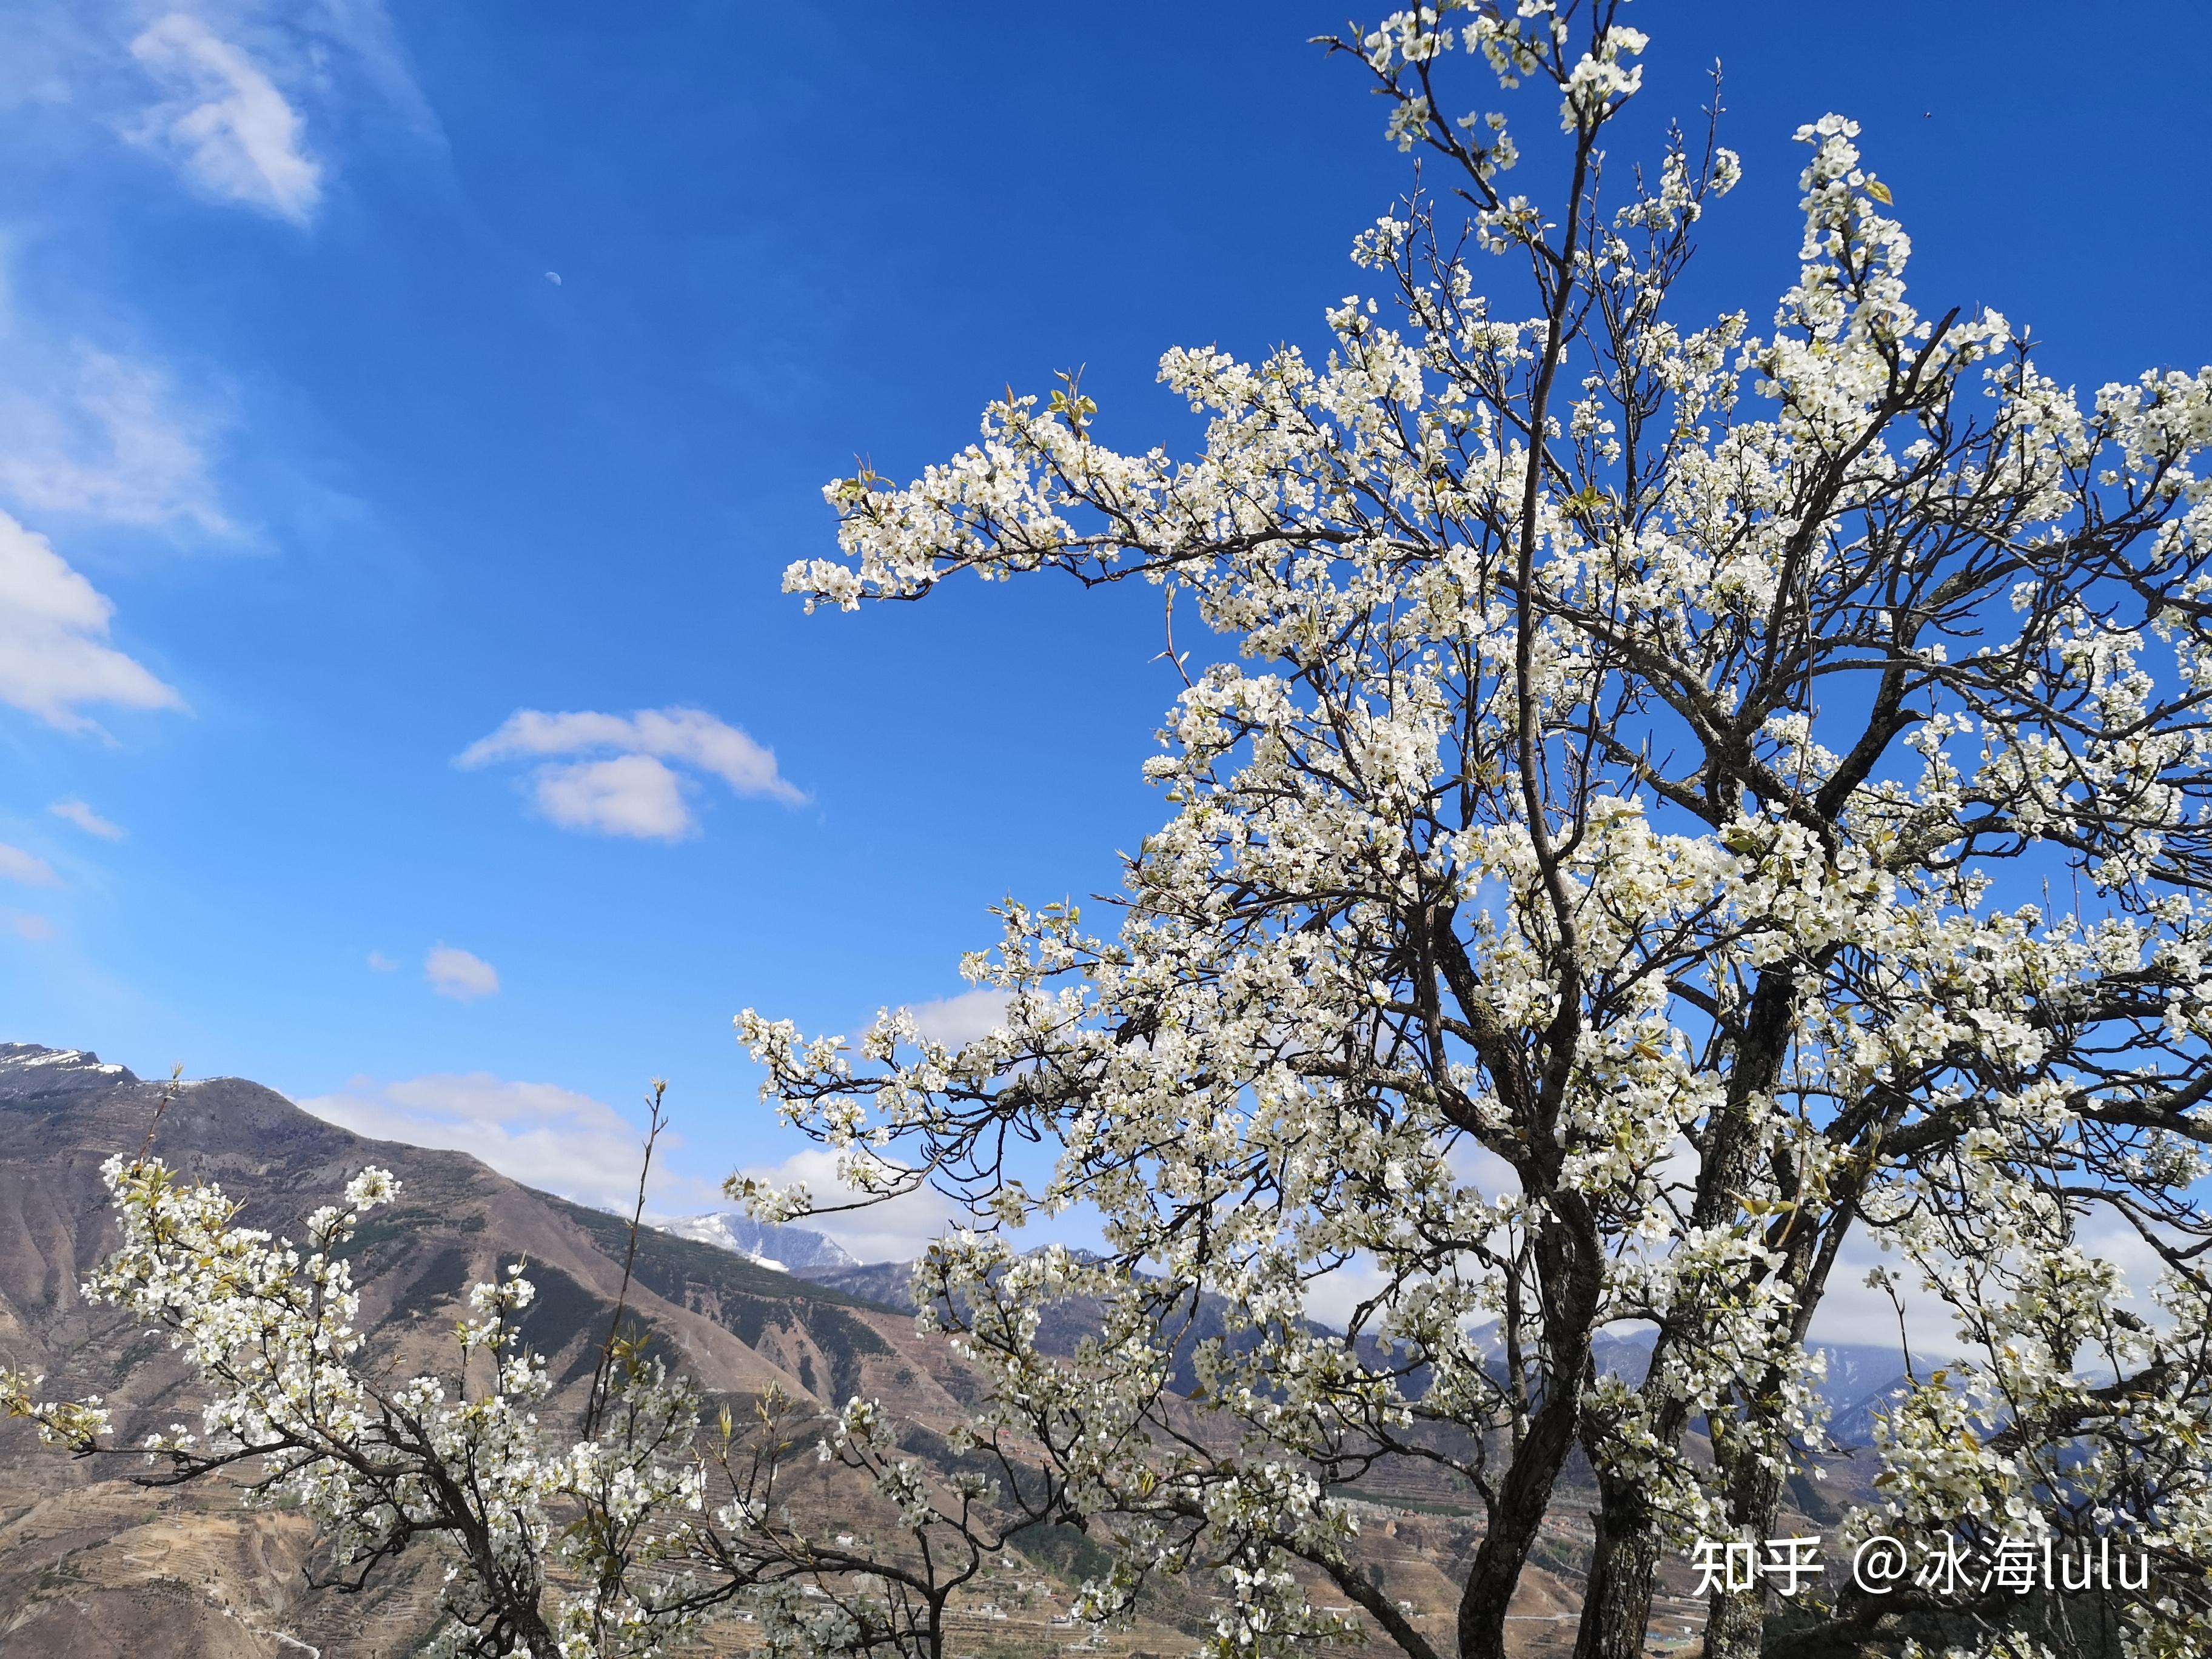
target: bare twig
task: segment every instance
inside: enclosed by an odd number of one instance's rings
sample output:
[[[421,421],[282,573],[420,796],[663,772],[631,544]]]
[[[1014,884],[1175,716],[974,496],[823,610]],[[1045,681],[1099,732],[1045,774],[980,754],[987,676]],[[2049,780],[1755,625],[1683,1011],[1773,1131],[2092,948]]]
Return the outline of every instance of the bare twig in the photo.
[[[651,1164],[655,1146],[668,1122],[663,1106],[666,1081],[656,1079],[651,1085],[647,1131],[643,1145],[637,1194],[629,1228],[629,1239],[622,1284],[592,1382],[583,1420],[583,1437],[589,1439],[596,1436],[611,1387],[618,1335],[633,1277]]]
[[[149,1154],[158,1125],[174,1097],[179,1085],[183,1068],[181,1061],[174,1064],[168,1081],[164,1086],[155,1109],[149,1121],[145,1135],[133,1161],[132,1168],[142,1168]]]

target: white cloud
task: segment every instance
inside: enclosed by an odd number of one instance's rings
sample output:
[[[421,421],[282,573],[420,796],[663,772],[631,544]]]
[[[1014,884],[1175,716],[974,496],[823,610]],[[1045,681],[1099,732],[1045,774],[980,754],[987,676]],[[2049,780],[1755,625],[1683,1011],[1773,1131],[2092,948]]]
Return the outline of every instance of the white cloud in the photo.
[[[1886,1268],[1894,1281],[1904,1309],[1905,1330],[1917,1359],[1945,1358],[1972,1349],[1961,1337],[1952,1309],[1938,1294],[1924,1287],[1924,1272],[1900,1250],[1883,1250],[1880,1236],[1863,1226],[1855,1230],[1842,1247],[1812,1323],[1811,1338],[1817,1344],[1863,1343],[1897,1346],[1899,1329],[1898,1307],[1886,1292],[1864,1283],[1869,1269]],[[2131,1224],[2106,1209],[2093,1210],[2079,1228],[2077,1240],[2087,1254],[2117,1266],[2132,1308],[2147,1317],[2157,1316],[2152,1294],[2166,1264]]]
[[[1898,1306],[1887,1293],[1865,1283],[1869,1269],[1886,1267],[1896,1282],[1904,1311],[1904,1332],[1916,1359],[1951,1357],[1960,1347],[1954,1318],[1947,1303],[1922,1287],[1922,1272],[1900,1253],[1883,1250],[1879,1235],[1863,1227],[1854,1230],[1839,1251],[1811,1324],[1809,1340],[1815,1345],[1864,1345],[1898,1348],[1901,1336]]]
[[[197,17],[174,11],[160,19],[131,42],[131,54],[173,94],[146,116],[132,136],[167,153],[192,183],[219,200],[235,202],[305,225],[321,198],[321,166],[304,149],[304,121],[264,70],[241,49],[221,38]]]
[[[440,944],[428,952],[425,961],[425,974],[435,994],[462,1002],[499,993],[500,979],[494,967],[469,951]]]
[[[979,988],[954,996],[910,1006],[908,1010],[925,1036],[955,1050],[1003,1025],[1009,994],[998,989]]]
[[[358,1079],[342,1092],[299,1101],[302,1109],[362,1135],[470,1153],[501,1173],[526,1184],[601,1207],[626,1210],[635,1200],[643,1131],[592,1097],[551,1084],[504,1080],[487,1073],[428,1075],[380,1085]],[[657,1152],[651,1191],[656,1207],[677,1212],[712,1204],[716,1190],[708,1183],[670,1171],[661,1156],[681,1146],[678,1138],[664,1136]]]
[[[50,888],[61,886],[59,878],[46,860],[12,845],[0,842],[0,878],[28,885]]]
[[[111,841],[121,840],[127,834],[123,828],[101,817],[81,799],[71,799],[53,803],[49,809],[51,813],[98,837]]]
[[[621,715],[589,712],[518,711],[495,732],[465,748],[454,764],[470,769],[510,759],[611,753],[611,759],[539,767],[534,777],[536,803],[550,819],[566,827],[642,838],[673,840],[695,832],[698,825],[683,794],[686,781],[662,763],[672,761],[719,778],[740,796],[767,796],[793,805],[805,803],[807,796],[780,775],[773,751],[702,709],[677,708]]]
[[[1304,1287],[1304,1304],[1307,1316],[1341,1332],[1348,1328],[1354,1313],[1364,1304],[1388,1289],[1389,1281],[1371,1256],[1362,1252],[1349,1261],[1310,1281]]]
[[[0,701],[27,710],[63,730],[95,729],[78,710],[80,704],[101,703],[133,708],[182,709],[180,696],[132,659],[106,642],[113,606],[54,551],[46,539],[0,512]]]
[[[27,941],[39,942],[52,938],[56,931],[52,923],[44,916],[27,913],[10,911],[0,914],[0,924],[19,937]]]
[[[634,753],[605,760],[541,768],[536,775],[534,793],[538,808],[553,822],[563,827],[640,838],[679,839],[695,829],[678,776],[658,758]]]
[[[379,951],[372,950],[366,957],[367,964],[371,970],[381,973],[395,971],[398,965],[398,962]]]

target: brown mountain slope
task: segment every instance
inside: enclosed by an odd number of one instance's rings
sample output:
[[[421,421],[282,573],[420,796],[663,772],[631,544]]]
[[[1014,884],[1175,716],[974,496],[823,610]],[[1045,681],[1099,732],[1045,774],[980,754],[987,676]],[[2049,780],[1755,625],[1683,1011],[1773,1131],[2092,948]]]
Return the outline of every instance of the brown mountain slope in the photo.
[[[391,1168],[403,1182],[399,1204],[371,1216],[352,1247],[372,1328],[421,1325],[436,1334],[401,1346],[435,1346],[470,1285],[525,1255],[541,1293],[526,1334],[556,1368],[598,1341],[621,1284],[621,1266],[607,1254],[622,1224],[520,1186],[463,1154],[368,1140],[306,1114],[272,1091],[241,1079],[219,1079],[179,1086],[155,1136],[155,1152],[195,1177],[216,1181],[243,1204],[242,1223],[296,1236],[308,1211],[331,1200],[351,1174],[369,1163]],[[112,1382],[114,1362],[129,1356],[131,1376],[117,1402],[149,1407],[163,1403],[175,1374],[134,1350],[144,1340],[124,1335],[113,1310],[84,1307],[76,1286],[113,1242],[99,1167],[112,1153],[134,1150],[143,1139],[162,1090],[85,1055],[0,1046],[0,1352],[10,1364],[44,1370],[59,1389]],[[708,1390],[757,1395],[775,1384],[793,1395],[817,1395],[798,1375],[769,1360],[713,1316],[670,1303],[647,1285],[633,1288],[632,1304]],[[790,1312],[861,1304],[730,1257],[752,1280],[757,1306]],[[682,1275],[661,1268],[661,1249],[712,1251],[652,1234],[642,1250],[658,1270],[643,1276],[676,1285]]]
[[[435,1571],[415,1573],[352,1600],[306,1590],[307,1529],[285,1516],[240,1513],[230,1492],[211,1486],[157,1495],[128,1484],[124,1463],[73,1464],[36,1445],[21,1424],[0,1425],[0,1650],[14,1654],[231,1656],[281,1651],[295,1640],[338,1654],[410,1651],[432,1622]],[[467,1287],[522,1254],[539,1292],[524,1329],[572,1401],[584,1388],[621,1286],[624,1223],[510,1182],[465,1155],[368,1140],[313,1117],[257,1084],[222,1078],[179,1087],[155,1132],[157,1154],[243,1201],[242,1222],[297,1237],[305,1216],[366,1164],[390,1167],[403,1182],[399,1204],[371,1215],[353,1245],[366,1324],[380,1356],[408,1370],[443,1368]],[[87,1306],[77,1286],[114,1241],[100,1165],[143,1143],[163,1091],[88,1053],[0,1044],[0,1364],[45,1374],[49,1395],[105,1395],[125,1437],[197,1411],[198,1394],[167,1344],[111,1309]],[[726,1251],[652,1231],[642,1236],[629,1307],[710,1395],[756,1398],[773,1385],[805,1405],[860,1390],[896,1397],[919,1418],[949,1423],[958,1409],[919,1362],[908,1316],[773,1272]]]

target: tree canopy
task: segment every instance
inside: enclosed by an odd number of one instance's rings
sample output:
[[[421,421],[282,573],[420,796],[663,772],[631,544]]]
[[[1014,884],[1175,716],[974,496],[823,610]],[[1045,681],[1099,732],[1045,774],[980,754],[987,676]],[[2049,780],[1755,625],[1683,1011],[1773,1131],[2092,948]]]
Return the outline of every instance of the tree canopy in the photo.
[[[1698,224],[1740,172],[1709,129],[1627,175],[1604,151],[1646,40],[1609,5],[1425,8],[1326,45],[1359,61],[1431,180],[1357,242],[1379,293],[1331,309],[1328,356],[1170,351],[1160,377],[1208,419],[1199,453],[1118,453],[1079,388],[993,404],[978,443],[902,488],[865,472],[831,487],[845,557],[793,565],[786,586],[837,606],[922,596],[957,571],[1153,582],[1232,647],[1183,691],[1149,768],[1173,813],[1129,860],[1112,930],[1010,903],[1001,945],[967,970],[1009,997],[1004,1030],[953,1053],[888,1014],[852,1054],[750,1014],[741,1022],[788,1118],[843,1152],[846,1180],[866,1193],[937,1185],[989,1216],[930,1258],[945,1322],[999,1370],[995,1431],[1040,1450],[1079,1510],[1125,1519],[1130,1577],[1192,1557],[1221,1567],[1244,1610],[1224,1646],[1267,1647],[1308,1626],[1288,1559],[1338,1573],[1346,1515],[1330,1492],[1385,1456],[1449,1467],[1487,1516],[1455,1632],[1462,1655],[1502,1653],[1504,1608],[1572,1449],[1587,1454],[1602,1492],[1581,1651],[1640,1653],[1658,1553],[1701,1536],[1771,1537],[1785,1482],[1823,1443],[1808,1329],[1849,1237],[1871,1233],[1956,1312],[1969,1363],[1927,1380],[1883,1425],[1891,1509],[1933,1536],[2124,1535],[2158,1559],[2161,1599],[2130,1610],[2132,1639],[2161,1650],[2203,1617],[2203,1153],[2206,1124],[2207,512],[2192,465],[2212,428],[2212,374],[2153,373],[2081,399],[2038,371],[2030,340],[1996,312],[1920,312],[1903,281],[1911,243],[1843,116],[1803,126],[1802,271],[1762,330],[1745,313],[1684,320],[1669,303]],[[1505,113],[1455,116],[1481,74],[1556,101],[1555,198],[1506,193],[1519,150]],[[1954,1641],[2020,1639],[2014,1615],[1904,1595],[1801,1632],[1850,1643],[1923,1623]],[[1036,1354],[1033,1309],[1073,1293],[1111,1310],[1099,1345],[1072,1365]],[[1167,1393],[1179,1310],[1218,1295],[1238,1329],[1203,1346],[1197,1403]],[[1105,1256],[1020,1252],[1018,1222],[1086,1203],[1104,1218]],[[1767,1583],[1715,1598],[1708,1650],[1753,1652],[1776,1603]],[[1315,1280],[1356,1267],[1369,1288],[1344,1332],[1303,1317]],[[1644,1329],[1656,1343],[1640,1382],[1600,1370],[1600,1334]],[[2119,1229],[2163,1272],[2131,1288],[2096,1241]],[[1407,1653],[1437,1650],[1342,1575],[1343,1586]],[[1048,1147],[1050,1176],[1024,1183],[1009,1148]]]

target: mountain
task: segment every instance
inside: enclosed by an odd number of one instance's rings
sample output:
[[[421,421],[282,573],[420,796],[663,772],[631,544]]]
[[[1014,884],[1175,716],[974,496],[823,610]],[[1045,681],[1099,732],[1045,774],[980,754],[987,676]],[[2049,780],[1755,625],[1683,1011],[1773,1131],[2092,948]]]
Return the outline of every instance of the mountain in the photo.
[[[858,1265],[834,1266],[793,1266],[793,1274],[814,1283],[884,1305],[911,1312],[916,1308],[910,1284],[915,1261],[902,1261]]]
[[[1831,1436],[1840,1447],[1863,1446],[1870,1441],[1870,1413],[1906,1382],[1901,1351],[1878,1345],[1822,1345],[1826,1370],[1819,1391],[1832,1410]],[[915,1307],[911,1280],[915,1261],[887,1261],[859,1266],[796,1267],[797,1276],[879,1305],[912,1311]],[[1598,1371],[1640,1384],[1652,1355],[1656,1332],[1649,1327],[1601,1331],[1593,1345]],[[1225,1334],[1224,1304],[1218,1295],[1208,1292],[1179,1343],[1176,1387],[1186,1394],[1196,1380],[1188,1355],[1199,1340]],[[1068,1308],[1049,1312],[1039,1334],[1040,1346],[1048,1352],[1071,1352],[1074,1341],[1087,1328],[1079,1316],[1070,1319]],[[1492,1362],[1503,1375],[1505,1351],[1495,1324],[1477,1334]],[[1373,1341],[1363,1339],[1362,1352],[1372,1359],[1379,1352]]]
[[[610,1232],[626,1239],[626,1224],[523,1187],[463,1154],[368,1140],[306,1114],[272,1091],[238,1079],[181,1084],[153,1133],[153,1150],[189,1175],[218,1182],[243,1205],[242,1223],[298,1236],[308,1211],[328,1200],[358,1168],[373,1162],[392,1169],[403,1183],[398,1204],[370,1215],[353,1245],[367,1319],[382,1326],[459,1305],[469,1285],[520,1254],[540,1289],[530,1340],[559,1364],[596,1346],[595,1314],[611,1315],[622,1274]],[[112,1238],[99,1166],[110,1153],[141,1144],[163,1091],[89,1054],[0,1044],[0,1349],[9,1363],[44,1370],[59,1388],[98,1368],[90,1334],[113,1315],[83,1307],[75,1288]],[[641,1237],[637,1317],[663,1335],[709,1391],[756,1395],[771,1388],[820,1399],[799,1363],[828,1358],[799,1335],[820,1309],[866,1308],[888,1325],[896,1318],[858,1299],[648,1229]]]
[[[48,1397],[102,1394],[116,1414],[118,1441],[196,1414],[203,1396],[165,1340],[77,1292],[114,1238],[100,1164],[144,1143],[186,1176],[220,1182],[249,1224],[299,1237],[306,1215],[368,1163],[390,1168],[403,1184],[398,1203],[369,1216],[351,1248],[373,1361],[401,1371],[451,1370],[452,1328],[470,1285],[521,1256],[538,1291],[522,1331],[560,1384],[540,1416],[552,1435],[574,1419],[615,1308],[630,1239],[625,1219],[523,1187],[461,1153],[368,1140],[303,1112],[271,1091],[239,1079],[183,1084],[155,1121],[165,1090],[88,1052],[0,1044],[0,1364],[45,1374]],[[277,1659],[416,1652],[434,1621],[442,1560],[428,1551],[350,1595],[308,1587],[313,1532],[298,1515],[241,1510],[232,1488],[213,1480],[158,1494],[131,1485],[132,1462],[73,1462],[39,1446],[23,1424],[0,1422],[0,1646],[9,1659]],[[918,1335],[908,1304],[910,1264],[834,1265],[828,1249],[801,1278],[766,1264],[805,1255],[817,1235],[728,1232],[728,1242],[641,1229],[628,1307],[652,1340],[741,1421],[770,1387],[817,1416],[857,1393],[884,1401],[903,1451],[933,1484],[955,1473],[996,1473],[950,1437],[982,1395],[982,1382],[944,1340]],[[1465,1494],[1425,1458],[1389,1459],[1344,1494],[1360,1506],[1363,1564],[1431,1631],[1449,1630],[1458,1577],[1478,1535]],[[992,1659],[1057,1650],[1073,1638],[1063,1613],[1072,1586],[1106,1565],[1097,1540],[1066,1528],[1029,1539],[988,1565],[966,1593],[962,1651]],[[1511,1640],[1516,1659],[1563,1652],[1572,1644],[1575,1564],[1587,1550],[1586,1498],[1563,1490],[1560,1511],[1516,1597]],[[1162,1584],[1131,1625],[1085,1643],[1105,1659],[1186,1651],[1212,1627],[1218,1601],[1204,1577]],[[871,1487],[811,1458],[787,1494],[804,1525],[891,1534],[896,1512]],[[1065,1352],[1091,1327],[1073,1301],[1048,1311],[1042,1346]],[[735,1622],[708,1632],[705,1651],[750,1652],[758,1627]],[[1209,1303],[1185,1340],[1223,1328]]]
[[[1830,1436],[1839,1447],[1864,1448],[1873,1445],[1876,1415],[1893,1410],[1897,1401],[1918,1382],[1926,1383],[1932,1375],[1930,1364],[1923,1359],[1917,1377],[1905,1370],[1897,1355],[1891,1355],[1894,1372],[1878,1387],[1869,1389],[1848,1406],[1839,1406],[1830,1425]],[[1932,1369],[1942,1370],[1939,1362]]]
[[[163,1339],[80,1297],[77,1286],[114,1240],[100,1164],[143,1144],[187,1176],[220,1182],[249,1224],[299,1237],[306,1215],[368,1163],[390,1168],[403,1184],[398,1204],[370,1214],[351,1246],[373,1362],[401,1371],[450,1370],[453,1327],[471,1285],[522,1255],[538,1291],[523,1329],[560,1384],[540,1418],[556,1436],[580,1403],[619,1291],[630,1237],[625,1219],[524,1188],[463,1154],[368,1140],[304,1113],[272,1091],[236,1078],[184,1084],[155,1122],[163,1089],[88,1052],[0,1044],[0,1363],[46,1375],[47,1396],[105,1395],[122,1441],[197,1413],[203,1395]],[[215,1480],[158,1493],[132,1485],[133,1459],[76,1462],[39,1446],[25,1425],[0,1421],[0,1650],[10,1659],[375,1659],[418,1651],[434,1622],[443,1560],[425,1550],[352,1595],[309,1587],[313,1531],[297,1514],[241,1510],[234,1488]],[[905,1299],[907,1267],[820,1268],[834,1283],[807,1282],[725,1246],[650,1228],[641,1231],[628,1306],[652,1338],[740,1422],[771,1386],[817,1415],[857,1393],[884,1401],[905,1452],[934,1484],[955,1472],[992,1474],[982,1453],[951,1449],[982,1385],[945,1341],[917,1335],[912,1317],[877,1297]],[[963,1651],[994,1659],[1056,1650],[1075,1638],[1063,1611],[1074,1585],[1108,1561],[1094,1539],[1060,1528],[988,1561],[957,1607]],[[1410,1480],[1352,1495],[1370,1500],[1365,1559],[1432,1628],[1445,1628],[1474,1531],[1461,1505],[1430,1504]],[[1212,1626],[1219,1600],[1204,1577],[1164,1584],[1130,1626],[1086,1641],[1085,1652],[1110,1659],[1186,1651]],[[808,1456],[786,1491],[794,1515],[811,1528],[894,1534],[897,1513],[873,1488]],[[1516,1655],[1548,1652],[1572,1631],[1555,1613],[1573,1604],[1571,1586],[1540,1569],[1528,1575]],[[705,1633],[708,1653],[754,1651],[759,1627],[732,1621]],[[802,1449],[817,1431],[802,1421],[793,1436]]]
[[[544,1416],[556,1423],[581,1399],[621,1288],[627,1222],[523,1187],[461,1153],[368,1140],[303,1112],[271,1091],[238,1079],[182,1084],[155,1124],[163,1090],[88,1052],[0,1044],[0,1364],[44,1375],[47,1396],[105,1395],[122,1441],[198,1412],[198,1383],[165,1342],[112,1309],[87,1305],[77,1286],[114,1242],[100,1164],[153,1138],[153,1152],[191,1176],[217,1181],[242,1206],[240,1223],[299,1237],[307,1214],[372,1162],[400,1177],[399,1202],[368,1216],[351,1247],[374,1359],[409,1371],[451,1369],[451,1331],[470,1285],[521,1255],[538,1291],[523,1329],[561,1384]],[[256,1658],[304,1645],[330,1655],[413,1652],[433,1622],[441,1564],[428,1556],[355,1596],[309,1590],[302,1577],[311,1535],[298,1516],[240,1510],[234,1490],[214,1481],[156,1495],[129,1483],[135,1462],[76,1463],[38,1445],[26,1425],[0,1422],[0,1651],[14,1656],[175,1655],[176,1659]],[[924,1349],[908,1315],[764,1267],[727,1249],[644,1230],[628,1304],[634,1317],[714,1400],[749,1403],[773,1387],[816,1413],[860,1391],[881,1396],[917,1429],[942,1435],[965,1414],[940,1377],[970,1393],[940,1344]]]
[[[760,1223],[742,1212],[722,1212],[681,1218],[657,1220],[653,1224],[663,1232],[732,1251],[772,1270],[793,1273],[819,1281],[823,1275],[860,1267],[858,1260],[825,1235],[804,1228]]]
[[[1818,1390],[1837,1422],[1886,1396],[1890,1388],[1903,1382],[1904,1356],[1899,1349],[1877,1345],[1818,1344],[1815,1348],[1825,1358],[1825,1373]],[[1650,1361],[1656,1334],[1650,1327],[1644,1327],[1626,1331],[1610,1330],[1601,1334],[1595,1346],[1599,1370],[1640,1384]]]

